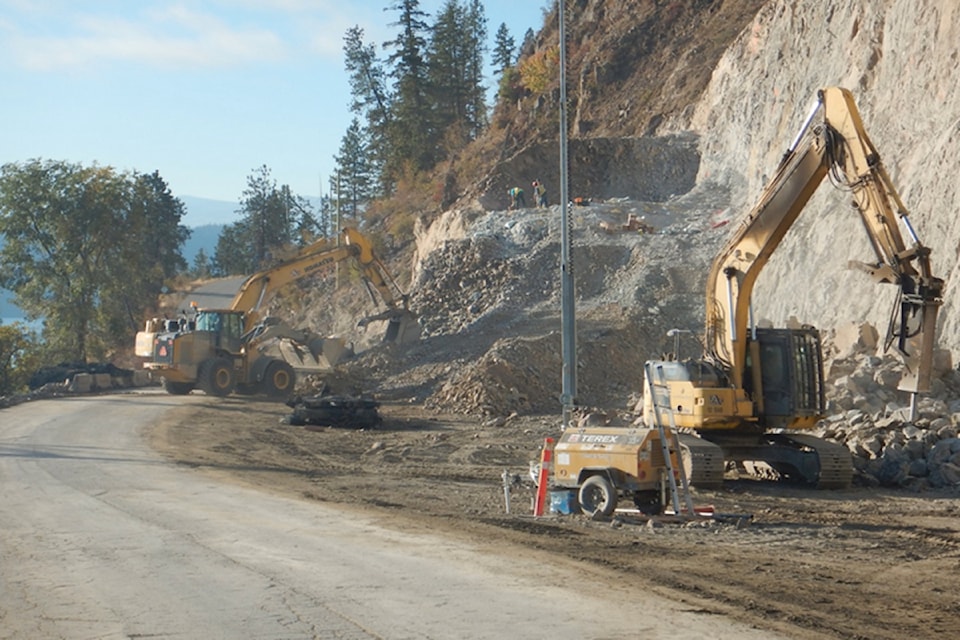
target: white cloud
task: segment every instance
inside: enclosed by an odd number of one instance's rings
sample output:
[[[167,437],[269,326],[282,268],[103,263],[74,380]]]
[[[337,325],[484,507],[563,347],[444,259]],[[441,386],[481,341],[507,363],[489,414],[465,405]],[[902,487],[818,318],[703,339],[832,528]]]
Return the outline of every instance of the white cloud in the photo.
[[[105,62],[127,62],[166,68],[226,67],[252,62],[278,60],[288,55],[288,47],[277,33],[261,27],[236,27],[214,14],[190,10],[183,5],[170,5],[123,18],[88,14],[69,15],[40,34],[6,24],[6,44],[20,64],[32,70],[52,70],[64,68],[81,68]]]

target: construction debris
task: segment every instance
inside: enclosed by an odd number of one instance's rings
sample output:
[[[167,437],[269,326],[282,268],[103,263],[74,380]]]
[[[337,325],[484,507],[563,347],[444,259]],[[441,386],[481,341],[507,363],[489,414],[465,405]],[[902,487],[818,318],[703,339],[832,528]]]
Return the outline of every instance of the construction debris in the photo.
[[[285,403],[293,408],[293,412],[282,421],[293,426],[301,426],[310,425],[357,429],[375,428],[382,422],[378,411],[379,403],[372,399],[360,396],[328,395],[323,394],[307,398],[296,396]]]
[[[655,228],[646,222],[645,217],[638,217],[633,213],[628,213],[626,222],[620,225],[616,225],[606,221],[601,221],[598,226],[607,233],[630,232],[637,232],[643,234],[651,234],[656,232]]]
[[[500,212],[449,212],[438,224],[463,231],[435,246],[418,266],[411,304],[422,320],[425,340],[399,355],[390,350],[370,351],[340,366],[332,377],[343,382],[334,392],[349,395],[374,385],[379,396],[420,404],[437,413],[476,415],[492,426],[509,415],[559,414],[561,376],[558,261],[559,219],[552,211],[525,209],[507,218]],[[573,213],[577,271],[578,361],[578,398],[580,405],[630,413],[638,404],[644,360],[675,349],[674,341],[665,335],[669,328],[681,328],[692,332],[679,346],[682,358],[699,355],[701,347],[694,337],[703,330],[703,282],[709,261],[727,235],[714,227],[730,215],[716,189],[697,190],[665,202],[623,200],[596,202]],[[846,444],[855,458],[855,483],[923,488],[949,486],[959,479],[960,461],[952,449],[960,412],[960,376],[947,361],[939,364],[932,392],[920,399],[918,417],[911,422],[904,414],[910,399],[896,390],[900,361],[876,355],[882,346],[874,328],[858,324],[824,335],[829,417],[814,434]],[[642,220],[657,229],[640,243],[632,233],[604,233],[600,221]]]

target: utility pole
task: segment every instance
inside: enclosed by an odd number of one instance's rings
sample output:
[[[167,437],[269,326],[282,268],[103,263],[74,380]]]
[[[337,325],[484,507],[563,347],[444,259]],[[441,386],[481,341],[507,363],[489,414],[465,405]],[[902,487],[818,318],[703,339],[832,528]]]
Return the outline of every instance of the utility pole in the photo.
[[[565,19],[566,0],[559,0],[558,5],[559,27],[559,40],[560,98],[559,111],[560,121],[559,128],[561,235],[561,324],[563,372],[562,379],[562,429],[566,430],[570,425],[571,413],[577,402],[577,381],[574,272],[571,251],[568,181],[567,121]]]
[[[336,195],[335,216],[335,234],[337,246],[340,246],[341,238],[341,225],[340,202],[340,172],[338,167],[335,178]],[[340,261],[337,261],[335,267],[335,286],[338,290],[340,286]]]

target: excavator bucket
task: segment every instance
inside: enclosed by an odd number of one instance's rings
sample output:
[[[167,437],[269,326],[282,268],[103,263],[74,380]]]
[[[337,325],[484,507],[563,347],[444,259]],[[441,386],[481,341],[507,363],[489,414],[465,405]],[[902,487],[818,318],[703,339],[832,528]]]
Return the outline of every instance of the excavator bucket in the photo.
[[[421,331],[417,315],[407,309],[391,309],[380,313],[363,318],[358,323],[358,327],[367,327],[371,322],[386,321],[387,327],[382,342],[394,344],[405,344],[419,340]]]
[[[324,364],[329,368],[332,368],[344,360],[354,355],[352,347],[346,343],[344,339],[339,337],[316,338],[309,343],[310,351],[319,363]]]
[[[393,316],[388,319],[388,326],[383,341],[387,343],[404,344],[417,341],[420,336],[421,329],[416,315],[409,311],[402,311]]]

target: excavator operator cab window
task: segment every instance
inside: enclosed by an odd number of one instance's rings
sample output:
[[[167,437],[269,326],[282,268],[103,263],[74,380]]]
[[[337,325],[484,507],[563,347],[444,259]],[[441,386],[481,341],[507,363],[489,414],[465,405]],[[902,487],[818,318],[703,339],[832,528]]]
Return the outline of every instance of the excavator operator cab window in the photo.
[[[717,387],[726,384],[726,378],[717,368],[706,362],[692,359],[680,362],[674,361],[669,361],[661,363],[664,379],[673,382],[690,382],[695,387]]]

